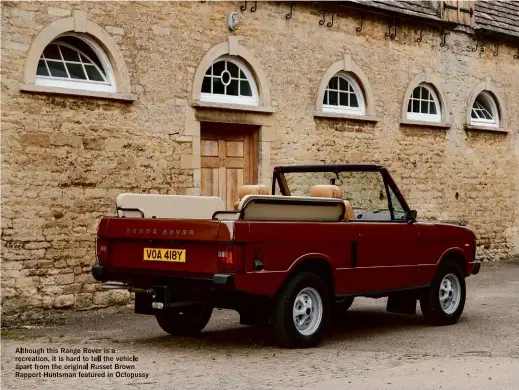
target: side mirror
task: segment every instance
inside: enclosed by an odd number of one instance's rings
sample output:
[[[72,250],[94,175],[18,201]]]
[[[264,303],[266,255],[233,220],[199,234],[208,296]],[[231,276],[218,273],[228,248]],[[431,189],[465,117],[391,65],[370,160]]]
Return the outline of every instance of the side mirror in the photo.
[[[408,223],[412,223],[416,220],[417,216],[417,211],[415,210],[409,210],[408,212],[407,210],[405,217],[408,222]]]

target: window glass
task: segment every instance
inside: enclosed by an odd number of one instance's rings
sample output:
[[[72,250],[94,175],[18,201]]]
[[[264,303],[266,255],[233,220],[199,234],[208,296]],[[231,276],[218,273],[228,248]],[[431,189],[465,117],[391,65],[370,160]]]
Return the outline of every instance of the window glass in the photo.
[[[471,124],[497,127],[499,124],[499,115],[496,102],[493,96],[488,92],[484,91],[478,95],[472,107],[471,112]]]
[[[240,96],[240,90],[239,92],[240,86],[239,81],[234,79],[230,81],[227,87],[227,91],[228,95],[239,96]]]
[[[389,189],[389,195],[390,197],[393,214],[393,220],[405,220],[405,211],[403,207],[391,188],[392,187],[388,187]]]
[[[274,191],[275,189],[274,195],[280,196],[281,194],[282,196],[282,192],[279,184],[279,182],[276,178],[275,182]]]
[[[69,78],[65,69],[65,65],[61,62],[59,62],[49,61],[48,64],[49,70],[51,74],[51,76],[56,77],[65,78]]]
[[[88,61],[94,62],[94,63],[104,74],[104,68],[102,63],[95,51],[92,48],[92,47],[83,40],[74,36],[70,36],[66,36],[60,37],[60,41],[68,44],[79,51],[81,53],[83,53],[83,59],[84,63],[88,56]]]
[[[57,45],[51,43],[45,48],[43,54],[45,58],[50,59],[55,59],[60,60],[62,59]]]
[[[69,73],[69,74],[71,78],[82,79],[86,79],[85,73],[82,64],[76,64],[68,63],[67,66]]]
[[[407,119],[440,122],[441,120],[441,113],[438,98],[432,86],[422,83],[417,86],[412,93],[407,108]]]
[[[209,77],[205,76],[203,81],[202,88],[202,92],[209,93],[211,93],[211,77]]]
[[[95,43],[88,38],[77,35],[72,36],[66,35],[58,37],[45,48],[41,56],[38,64],[36,81],[36,85],[52,86],[77,89],[83,89],[101,91],[113,91],[115,87],[112,81],[113,77],[108,77],[105,66],[109,66],[108,60],[105,58],[106,65],[103,64],[99,56],[102,55],[102,49]],[[95,51],[93,47],[97,47]]]
[[[85,64],[83,64],[84,68],[85,69],[88,76],[88,79],[94,81],[105,81],[105,79],[97,67],[91,65]]]
[[[251,97],[252,96],[252,92],[249,81],[241,80],[240,83],[240,94],[243,96],[247,96]]]
[[[45,61],[41,60],[39,60],[38,65],[37,74],[46,76],[50,76],[49,75],[46,65]]]
[[[352,76],[340,73],[330,79],[324,94],[323,101],[323,111],[342,112],[350,112],[353,114],[364,114],[365,110],[363,103],[364,100],[362,94],[361,89]]]
[[[354,94],[350,94],[349,96],[350,102],[350,106],[356,108],[360,107],[359,106],[358,100],[356,95]]]
[[[285,178],[292,196],[310,196],[310,190],[313,185],[323,184],[328,185],[332,184],[340,187],[342,194],[342,199],[348,200],[353,208],[356,220],[361,221],[387,221],[391,220],[391,215],[383,179],[382,175],[378,172],[341,172],[337,174],[328,172],[309,172],[304,173],[285,173]]]
[[[257,92],[252,76],[242,63],[234,59],[226,58],[216,61],[206,72],[202,86],[202,91],[201,99],[207,101],[217,101],[244,104],[257,104]]]

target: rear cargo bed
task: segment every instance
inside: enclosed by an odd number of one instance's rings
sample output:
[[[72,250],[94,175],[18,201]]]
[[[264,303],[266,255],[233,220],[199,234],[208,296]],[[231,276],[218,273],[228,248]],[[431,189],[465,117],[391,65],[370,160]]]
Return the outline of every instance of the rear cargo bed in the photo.
[[[98,261],[113,273],[139,274],[143,275],[175,273],[176,276],[193,273],[199,276],[211,275],[218,272],[218,244],[232,241],[229,228],[219,221],[207,220],[156,219],[107,217],[102,219],[99,225],[97,242]]]

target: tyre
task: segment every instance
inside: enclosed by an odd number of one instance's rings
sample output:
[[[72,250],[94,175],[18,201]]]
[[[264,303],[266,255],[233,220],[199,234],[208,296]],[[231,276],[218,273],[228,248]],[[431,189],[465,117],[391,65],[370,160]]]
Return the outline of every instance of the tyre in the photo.
[[[450,260],[440,265],[430,287],[420,299],[420,306],[425,319],[430,324],[441,326],[455,324],[463,312],[466,296],[466,291],[465,278],[460,266]]]
[[[311,347],[319,342],[330,321],[330,295],[326,285],[318,276],[310,272],[302,272],[297,274],[283,286],[274,305],[271,317],[271,325],[275,339],[281,347]]]
[[[193,306],[180,309],[169,309],[156,314],[156,318],[159,325],[165,332],[173,336],[182,335],[195,335],[202,331],[209,321],[212,314],[212,307],[204,306]]]

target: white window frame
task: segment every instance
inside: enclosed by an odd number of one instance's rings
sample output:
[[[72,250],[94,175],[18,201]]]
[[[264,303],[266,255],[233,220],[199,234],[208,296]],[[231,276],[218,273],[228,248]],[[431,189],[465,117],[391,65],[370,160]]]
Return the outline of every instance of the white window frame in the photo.
[[[216,63],[225,60],[235,64],[244,73],[251,88],[252,96],[236,96],[220,94],[207,93],[201,92],[200,99],[202,101],[216,103],[237,104],[244,105],[259,106],[259,98],[257,85],[254,77],[246,64],[238,59],[230,56],[222,56],[215,60],[211,65],[212,66]],[[203,77],[206,75],[208,68]]]
[[[433,122],[441,123],[442,117],[442,110],[443,108],[440,103],[437,92],[435,90],[432,86],[426,83],[420,83],[414,87],[408,99],[406,106],[406,118],[409,120]],[[426,88],[432,97],[433,100],[436,107],[436,114],[430,114],[410,112],[408,107],[413,95],[415,90],[420,87]]]
[[[116,92],[116,87],[115,78],[112,66],[105,52],[94,40],[83,34],[70,33],[66,33],[58,36],[48,45],[57,43],[71,48],[71,45],[60,41],[59,38],[65,36],[71,36],[81,40],[90,46],[103,66],[104,74],[107,82],[102,82],[90,80],[67,79],[59,77],[38,75],[36,76],[35,85],[41,86],[54,87],[78,90],[83,90],[105,92]],[[73,50],[82,53],[79,49],[75,48]],[[87,56],[83,52],[83,54],[86,58]]]
[[[494,128],[498,128],[500,123],[500,118],[499,111],[496,99],[490,92],[486,91],[481,91],[477,96],[472,105],[470,113],[470,124],[474,126],[481,126]],[[486,101],[491,110],[489,113],[492,115],[493,119],[489,120],[484,118],[476,118],[478,119],[472,117],[472,111],[474,108],[474,106],[480,98]]]
[[[327,112],[347,114],[353,115],[362,116],[366,115],[366,106],[363,91],[362,89],[354,77],[344,72],[339,72],[332,76],[328,82],[324,94],[321,100],[323,101],[326,91],[330,91],[329,84],[332,78],[336,77],[343,78],[346,82],[350,84],[356,96],[359,107],[355,107],[336,105],[323,104],[322,107],[323,112]],[[342,91],[338,89],[338,94]]]

